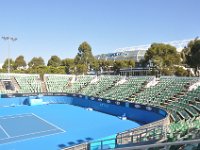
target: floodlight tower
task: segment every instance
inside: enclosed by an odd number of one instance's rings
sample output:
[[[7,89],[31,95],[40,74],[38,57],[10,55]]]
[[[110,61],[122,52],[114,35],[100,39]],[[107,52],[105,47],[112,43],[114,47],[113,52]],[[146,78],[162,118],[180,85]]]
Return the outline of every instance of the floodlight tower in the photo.
[[[17,40],[17,38],[16,37],[6,36],[2,36],[2,39],[8,42],[8,65],[7,70],[9,75],[10,73],[10,64],[11,66],[10,59],[11,59],[10,56],[10,41],[14,41],[13,42]]]

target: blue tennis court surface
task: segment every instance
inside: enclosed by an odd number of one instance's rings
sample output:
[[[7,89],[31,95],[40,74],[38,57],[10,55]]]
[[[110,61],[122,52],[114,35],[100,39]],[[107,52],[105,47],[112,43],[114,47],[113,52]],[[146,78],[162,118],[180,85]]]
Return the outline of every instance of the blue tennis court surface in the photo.
[[[39,137],[50,135],[52,135],[60,133],[65,132],[64,130],[57,127],[51,123],[45,120],[34,114],[20,114],[20,115],[0,116],[0,144],[19,141]]]
[[[94,111],[89,111],[83,108],[78,107],[64,104],[54,104],[50,105],[31,106],[9,107],[5,107],[1,108],[0,115],[0,150],[57,150],[64,146],[68,147],[73,145],[88,141],[95,141],[99,139],[113,135],[119,132],[139,126],[139,124],[132,121],[126,120],[120,120],[118,117],[109,115]],[[94,148],[98,147],[98,142],[96,142],[92,145]]]

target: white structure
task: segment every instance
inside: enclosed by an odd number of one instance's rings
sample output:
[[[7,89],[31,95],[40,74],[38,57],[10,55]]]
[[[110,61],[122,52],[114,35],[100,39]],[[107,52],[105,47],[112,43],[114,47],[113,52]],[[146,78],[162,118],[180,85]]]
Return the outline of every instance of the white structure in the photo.
[[[0,69],[2,69],[3,63],[0,63]]]
[[[181,51],[186,45],[187,47],[188,42],[194,39],[187,39],[185,40],[174,41],[166,42],[154,42],[156,43],[160,43],[169,44],[175,47],[176,47],[178,52],[182,52]],[[144,45],[141,45],[128,47],[120,48],[116,49],[116,52],[124,52],[128,51],[143,50],[147,50],[151,45],[152,44],[148,44]]]
[[[116,52],[112,53],[97,55],[96,57],[97,59],[112,60],[123,60],[132,59],[138,62],[142,59],[143,59],[146,52],[151,45],[152,44],[148,44],[144,45],[135,46],[120,48],[116,49]],[[157,42],[160,43],[169,44],[175,47],[179,53],[186,45],[187,47],[188,42],[192,40],[193,39],[189,39],[187,40],[176,41],[166,42]]]

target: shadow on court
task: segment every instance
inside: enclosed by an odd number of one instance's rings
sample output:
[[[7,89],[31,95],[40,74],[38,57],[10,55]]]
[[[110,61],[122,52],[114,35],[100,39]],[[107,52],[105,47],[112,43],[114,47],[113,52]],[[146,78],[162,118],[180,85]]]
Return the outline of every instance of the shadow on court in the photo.
[[[75,145],[88,142],[93,140],[93,138],[88,137],[84,139],[79,139],[75,141],[73,141],[67,142],[67,146],[66,144],[60,144],[57,146],[61,149],[66,148],[66,147]]]

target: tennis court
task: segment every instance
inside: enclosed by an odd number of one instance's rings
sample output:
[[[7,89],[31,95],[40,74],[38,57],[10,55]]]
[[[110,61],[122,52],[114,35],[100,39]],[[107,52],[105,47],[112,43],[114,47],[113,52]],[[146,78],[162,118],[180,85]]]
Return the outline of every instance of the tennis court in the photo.
[[[94,111],[90,111],[83,108],[69,105],[62,104],[53,104],[51,105],[25,106],[13,107],[2,107],[0,113],[0,150],[22,150],[26,149],[31,150],[36,150],[45,149],[52,150],[61,149],[61,147],[66,147],[85,142],[90,141],[95,141],[101,138],[103,138],[131,128],[139,126],[139,124],[128,120],[122,120],[117,117]],[[92,146],[96,148],[99,144],[95,142]]]
[[[22,114],[6,116],[0,116],[0,144],[4,144],[7,143],[20,141],[30,139],[46,136],[52,135],[60,133],[65,132],[64,130],[43,119],[40,117],[32,113],[30,114]]]

